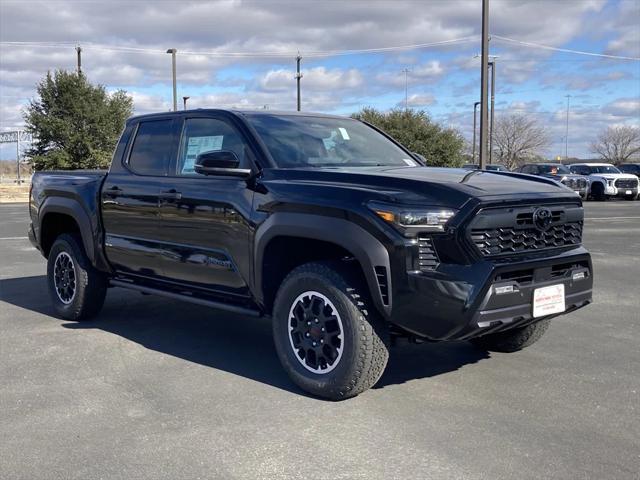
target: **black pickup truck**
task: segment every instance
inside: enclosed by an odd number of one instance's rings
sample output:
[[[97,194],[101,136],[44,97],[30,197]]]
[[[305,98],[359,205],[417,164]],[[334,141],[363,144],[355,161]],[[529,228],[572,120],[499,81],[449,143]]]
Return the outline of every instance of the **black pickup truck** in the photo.
[[[229,111],[210,109],[138,116],[128,121],[115,152],[109,172],[45,172],[34,175],[30,197],[30,239],[48,260],[48,284],[55,310],[62,318],[81,321],[99,313],[108,287],[121,287],[267,318],[272,322],[274,340],[279,359],[294,382],[308,392],[331,399],[351,398],[375,384],[385,370],[390,342],[401,336],[414,341],[470,340],[483,349],[514,352],[540,339],[552,317],[580,308],[591,302],[593,277],[590,256],[582,246],[583,212],[580,197],[552,180],[515,173],[429,168],[415,155],[376,128],[351,118],[316,114]]]

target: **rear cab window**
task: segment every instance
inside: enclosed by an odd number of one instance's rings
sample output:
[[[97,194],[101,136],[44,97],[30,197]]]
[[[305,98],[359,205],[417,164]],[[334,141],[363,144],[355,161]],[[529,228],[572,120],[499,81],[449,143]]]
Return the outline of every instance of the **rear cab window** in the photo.
[[[141,121],[138,126],[129,157],[128,162],[129,168],[135,173],[140,175],[163,176],[167,175],[168,168],[175,151],[175,128],[173,119],[160,119],[154,120]]]

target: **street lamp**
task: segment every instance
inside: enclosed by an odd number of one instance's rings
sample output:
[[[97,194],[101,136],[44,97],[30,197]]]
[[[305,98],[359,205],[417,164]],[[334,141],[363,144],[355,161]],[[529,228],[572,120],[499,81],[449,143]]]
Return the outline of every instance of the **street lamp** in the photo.
[[[176,75],[176,55],[177,51],[174,47],[166,51],[166,53],[170,53],[172,56],[172,67],[173,89],[173,111],[177,111],[177,87],[176,82],[177,84]]]
[[[301,89],[300,82],[303,75],[301,72],[301,61],[302,57],[298,52],[296,59],[296,72],[295,77],[297,85],[297,111],[301,111]]]
[[[569,117],[570,101],[571,95],[567,94],[569,95],[564,96],[567,98],[566,120],[566,125],[565,146],[565,159],[569,160],[568,159],[568,149],[569,127]]]

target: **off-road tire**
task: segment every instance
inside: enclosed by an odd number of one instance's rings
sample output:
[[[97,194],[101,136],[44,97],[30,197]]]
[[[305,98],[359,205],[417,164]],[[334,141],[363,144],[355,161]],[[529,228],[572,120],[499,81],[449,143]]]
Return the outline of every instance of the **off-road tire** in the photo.
[[[484,350],[509,353],[518,351],[531,345],[538,341],[549,327],[550,320],[542,320],[531,325],[501,332],[486,335],[470,340],[474,345]]]
[[[106,275],[93,267],[86,255],[79,236],[71,234],[62,234],[55,241],[48,255],[47,273],[48,289],[56,314],[63,319],[78,321],[87,320],[96,315],[101,309],[105,299],[108,282]],[[71,258],[74,274],[75,292],[66,304],[57,291],[55,277],[56,261],[59,257],[66,259],[65,253]]]
[[[301,265],[290,272],[280,286],[275,300],[273,314],[273,335],[276,348],[281,363],[293,382],[304,390],[316,396],[334,400],[340,400],[354,397],[372,387],[383,374],[389,357],[388,347],[389,343],[388,330],[368,299],[367,290],[364,283],[354,271],[339,262],[315,262]],[[292,321],[298,323],[289,317],[298,298],[308,292],[316,292],[327,298],[338,312],[342,325],[344,342],[341,355],[331,371],[318,373],[309,370],[303,365],[304,360],[297,354],[291,338],[290,326]]]

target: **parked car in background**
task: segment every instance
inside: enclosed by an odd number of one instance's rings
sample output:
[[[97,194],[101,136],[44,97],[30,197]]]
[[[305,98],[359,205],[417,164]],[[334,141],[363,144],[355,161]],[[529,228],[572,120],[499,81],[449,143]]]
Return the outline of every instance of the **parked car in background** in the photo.
[[[635,175],[640,178],[640,163],[624,163],[626,164],[622,164],[618,165],[618,169],[623,173],[626,173]]]
[[[639,189],[639,180],[637,176],[629,173],[623,173],[613,165],[604,163],[577,163],[569,166],[570,171],[575,174],[582,175],[588,175],[590,183],[590,196],[595,200],[602,201],[614,197],[620,197],[628,200],[632,200],[638,197]]]
[[[568,187],[584,199],[586,199],[589,193],[589,180],[587,176],[571,173],[568,167],[559,163],[528,163],[517,169],[517,172],[546,177],[557,181]]]
[[[510,171],[508,168],[503,165],[499,164],[489,164],[485,166],[485,169],[489,171],[502,171],[506,172]],[[461,167],[464,169],[474,170],[479,169],[479,164],[466,164]]]

